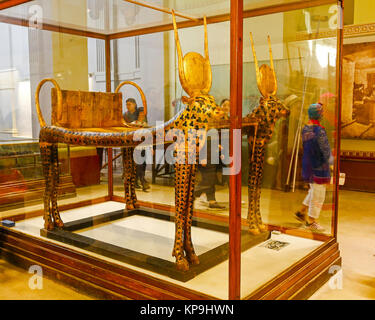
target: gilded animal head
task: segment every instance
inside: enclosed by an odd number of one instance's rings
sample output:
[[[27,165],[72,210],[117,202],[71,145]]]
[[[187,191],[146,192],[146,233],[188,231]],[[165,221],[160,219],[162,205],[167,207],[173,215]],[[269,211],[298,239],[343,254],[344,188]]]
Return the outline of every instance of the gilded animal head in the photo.
[[[178,66],[181,85],[185,91],[189,94],[190,98],[194,98],[200,95],[206,95],[210,91],[212,82],[212,74],[208,51],[207,28],[206,17],[204,17],[204,47],[205,55],[204,57],[198,53],[194,52],[189,52],[184,56],[183,56],[178,34],[176,21],[174,11],[172,11],[175,39],[178,57]]]
[[[268,40],[270,59],[270,66],[264,64],[259,67],[254,44],[252,33],[250,33],[250,37],[254,59],[257,81],[258,88],[263,97],[260,100],[261,107],[266,111],[267,118],[271,120],[272,119],[275,121],[281,117],[287,117],[289,114],[289,109],[276,97],[277,87],[277,80],[275,72],[271,43],[270,37],[268,35]]]
[[[258,88],[263,97],[267,99],[275,95],[277,91],[277,81],[274,66],[272,51],[270,38],[268,35],[268,40],[270,59],[270,66],[264,64],[259,67],[255,49],[252,33],[250,33],[250,38],[254,60]]]

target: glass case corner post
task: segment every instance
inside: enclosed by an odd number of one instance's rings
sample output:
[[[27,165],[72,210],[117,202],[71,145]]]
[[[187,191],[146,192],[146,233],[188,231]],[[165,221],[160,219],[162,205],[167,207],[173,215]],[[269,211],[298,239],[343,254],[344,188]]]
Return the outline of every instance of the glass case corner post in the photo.
[[[335,132],[335,152],[334,175],[333,179],[334,185],[334,209],[332,221],[332,229],[331,233],[334,238],[337,239],[338,218],[339,190],[340,168],[341,134],[340,136],[341,128],[341,118],[342,96],[342,73],[343,50],[344,28],[344,0],[338,0],[337,3],[338,8],[337,27],[337,43],[336,66],[336,96],[337,98],[335,114],[336,119]]]
[[[111,92],[111,41],[109,36],[106,36],[105,41],[105,74],[106,80],[105,78],[106,86],[106,92]],[[112,163],[113,157],[113,152],[112,148],[108,148],[107,150],[108,158],[108,167],[107,165],[108,173],[108,196],[111,200],[113,196],[113,161]]]
[[[233,159],[239,157],[241,160],[241,147],[238,152],[234,142],[234,130],[241,130],[242,108],[242,93],[243,71],[243,0],[231,0],[230,5],[230,154]],[[229,238],[230,251],[229,256],[229,299],[233,300],[237,300],[241,299],[240,292],[241,279],[240,275],[241,269],[241,170],[231,171],[235,174],[230,174],[230,189]],[[234,161],[232,168],[236,162]]]

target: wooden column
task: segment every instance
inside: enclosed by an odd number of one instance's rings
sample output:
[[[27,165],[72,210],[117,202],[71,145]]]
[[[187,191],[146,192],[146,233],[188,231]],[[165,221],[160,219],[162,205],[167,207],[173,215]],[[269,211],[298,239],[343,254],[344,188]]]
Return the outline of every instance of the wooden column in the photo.
[[[111,41],[108,36],[107,36],[105,40],[105,51],[106,73],[106,92],[111,92],[111,52],[110,43]],[[108,148],[108,196],[111,197],[113,196],[113,161],[112,163],[113,155],[112,148]]]
[[[239,152],[234,153],[235,147],[233,143],[233,130],[241,130],[242,112],[242,93],[243,71],[243,0],[231,0],[230,27],[231,31],[230,36],[230,155],[235,157],[241,159],[241,147]],[[236,174],[230,174],[230,202],[229,207],[230,211],[229,216],[230,229],[229,238],[229,299],[240,299],[240,283],[241,261],[241,170]]]
[[[341,137],[341,119],[342,97],[342,71],[343,69],[342,64],[343,56],[344,20],[344,0],[338,0],[337,3],[339,11],[338,21],[337,44],[336,77],[336,96],[337,100],[336,105],[336,120],[335,147],[336,156],[335,161],[335,167],[333,179],[335,190],[333,195],[334,211],[332,219],[332,223],[331,230],[333,236],[337,239],[338,218],[339,186],[340,165]],[[339,14],[341,9],[341,15]]]

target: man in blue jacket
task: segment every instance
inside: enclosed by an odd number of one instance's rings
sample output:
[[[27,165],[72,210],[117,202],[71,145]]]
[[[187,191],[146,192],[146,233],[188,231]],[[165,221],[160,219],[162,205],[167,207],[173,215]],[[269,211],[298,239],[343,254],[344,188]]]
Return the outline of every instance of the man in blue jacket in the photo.
[[[308,182],[310,187],[308,193],[303,202],[302,208],[295,215],[297,219],[305,223],[309,230],[321,232],[325,230],[318,222],[321,209],[325,200],[326,188],[326,184],[329,184],[331,179],[330,171],[330,167],[333,163],[333,157],[325,129],[320,123],[323,116],[323,105],[319,103],[309,105],[308,112],[309,120],[302,130],[303,153],[302,166],[302,176],[305,181]]]

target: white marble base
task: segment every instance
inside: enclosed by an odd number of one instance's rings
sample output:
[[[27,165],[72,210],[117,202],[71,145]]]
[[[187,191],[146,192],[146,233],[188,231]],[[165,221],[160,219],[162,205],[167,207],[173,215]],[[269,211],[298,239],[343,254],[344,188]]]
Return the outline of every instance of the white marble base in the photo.
[[[124,209],[125,205],[122,203],[111,201],[88,206],[82,207],[60,212],[60,215],[64,223],[85,218],[118,210]],[[26,233],[39,236],[40,234],[40,230],[44,225],[44,221],[42,216],[37,217],[24,220],[17,222],[15,228]]]
[[[156,219],[157,218],[146,217],[138,215],[132,216],[85,229],[75,232],[87,237],[98,240],[145,254],[173,262],[175,261],[171,254],[174,243],[175,226],[174,222]],[[197,227],[192,227],[192,238],[197,255],[200,255],[229,241],[229,235],[224,233],[209,230]]]

